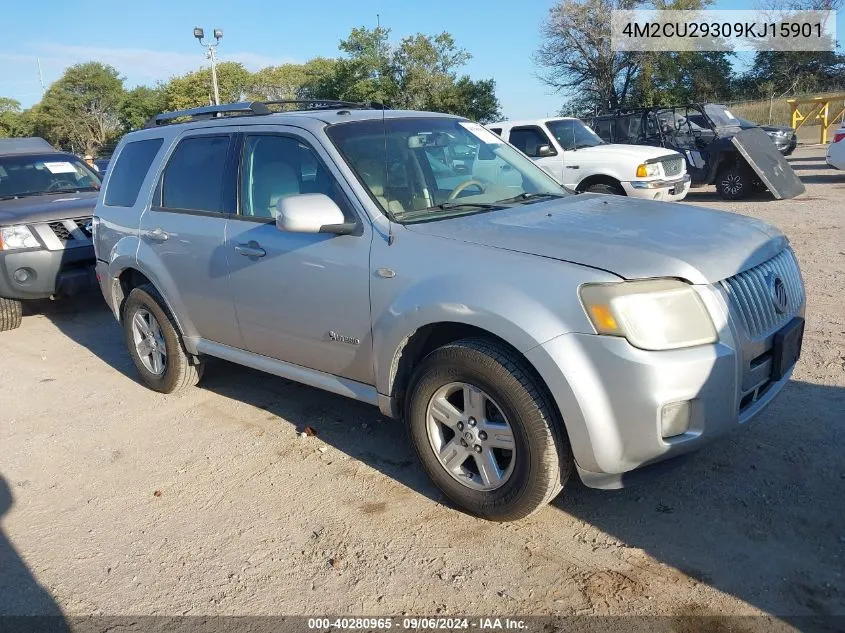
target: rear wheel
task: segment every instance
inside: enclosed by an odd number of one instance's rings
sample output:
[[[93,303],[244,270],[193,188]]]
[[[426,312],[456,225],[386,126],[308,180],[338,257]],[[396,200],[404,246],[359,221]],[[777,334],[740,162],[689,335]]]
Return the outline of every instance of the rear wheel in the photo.
[[[722,170],[719,174],[716,181],[716,187],[719,194],[724,200],[738,200],[746,197],[754,191],[754,182],[757,178],[750,168],[745,165],[736,165],[736,164]]]
[[[445,346],[429,354],[419,366],[412,378],[406,412],[412,442],[424,469],[438,488],[454,503],[467,512],[496,521],[517,520],[536,512],[559,493],[569,476],[573,462],[568,443],[557,421],[555,413],[537,380],[517,356],[505,347],[479,339],[467,339]]]
[[[16,329],[21,325],[22,317],[22,305],[20,301],[14,299],[0,298],[0,331],[6,331]]]
[[[126,300],[123,312],[123,325],[127,348],[144,384],[151,389],[164,393],[172,393],[196,385],[202,374],[203,366],[190,357],[185,350],[174,321],[161,297],[152,285],[147,284],[132,290]]]

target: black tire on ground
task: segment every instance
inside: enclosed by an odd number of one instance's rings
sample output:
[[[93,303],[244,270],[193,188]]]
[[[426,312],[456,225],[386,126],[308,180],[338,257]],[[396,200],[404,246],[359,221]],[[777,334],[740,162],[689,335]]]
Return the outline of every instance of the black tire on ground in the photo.
[[[14,299],[0,298],[0,331],[6,331],[16,329],[21,325],[22,317],[22,305],[20,301]]]
[[[122,321],[127,348],[144,385],[160,393],[171,393],[183,390],[197,384],[202,375],[204,366],[187,354],[174,320],[157,290],[149,283],[132,290],[126,300],[123,308]],[[146,368],[143,364],[136,348],[133,336],[133,318],[140,309],[148,311],[157,321],[161,329],[167,355],[162,375],[157,375]]]
[[[715,183],[717,191],[722,199],[729,200],[740,200],[752,194],[755,190],[754,181],[759,179],[747,165],[741,164],[735,164],[721,170],[718,175]]]
[[[624,190],[621,186],[605,183],[596,183],[588,187],[583,191],[591,193],[599,193],[615,195],[626,195]]]
[[[531,515],[552,500],[561,490],[570,476],[574,461],[563,426],[539,381],[521,358],[502,345],[481,339],[465,339],[434,350],[418,366],[410,381],[405,413],[412,443],[423,468],[438,488],[457,506],[467,512],[494,521],[517,520]],[[485,392],[496,402],[510,425],[514,439],[513,468],[509,477],[501,487],[487,491],[472,489],[451,475],[441,463],[435,452],[426,429],[428,404],[440,388],[455,382],[471,384]]]

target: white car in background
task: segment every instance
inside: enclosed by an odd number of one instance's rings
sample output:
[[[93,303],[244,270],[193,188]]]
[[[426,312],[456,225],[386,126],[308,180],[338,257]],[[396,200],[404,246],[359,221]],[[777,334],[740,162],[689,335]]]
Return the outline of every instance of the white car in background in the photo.
[[[562,184],[577,191],[615,194],[652,200],[675,201],[681,200],[689,193],[690,177],[686,169],[686,161],[680,153],[665,148],[618,144],[607,144],[578,118],[546,118],[533,120],[507,121],[490,124],[487,128],[519,149]]]
[[[832,143],[828,147],[826,159],[827,164],[832,167],[841,170],[845,170],[845,125],[835,132],[834,139]]]

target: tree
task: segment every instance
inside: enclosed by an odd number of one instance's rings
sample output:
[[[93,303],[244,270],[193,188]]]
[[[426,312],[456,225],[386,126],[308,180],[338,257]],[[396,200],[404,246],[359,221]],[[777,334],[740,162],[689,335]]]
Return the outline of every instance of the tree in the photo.
[[[676,104],[725,100],[730,98],[732,73],[731,58],[734,54],[719,51],[707,52],[680,51],[644,54],[641,59],[641,70],[635,79],[631,94],[631,102],[640,105]]]
[[[119,117],[123,131],[127,132],[142,128],[151,117],[166,110],[166,98],[162,87],[151,88],[146,86],[139,86],[126,92],[119,108]]]
[[[124,92],[122,79],[113,67],[96,62],[89,62],[72,66],[66,70],[63,76],[49,87],[34,114],[36,128],[52,144],[74,150],[95,153],[99,147],[113,140],[120,131],[118,109],[123,100]]]
[[[306,68],[304,64],[282,64],[284,65],[266,67],[261,69],[252,75],[247,93],[249,99],[265,101],[272,100],[292,100],[302,98],[303,88],[307,81]]]
[[[484,124],[500,120],[502,116],[498,99],[495,94],[495,80],[491,79],[474,81],[467,76],[463,76],[442,94],[439,103],[433,105],[433,110],[459,115]]]
[[[213,97],[214,93],[211,70],[205,68],[198,71],[190,72],[178,77],[171,78],[162,88],[164,97],[163,101],[167,110],[178,110],[198,107],[213,104]],[[242,64],[234,62],[224,62],[217,65],[217,72],[220,103],[240,102],[250,88],[252,78],[251,74]]]
[[[545,83],[557,91],[571,94],[577,92],[601,109],[617,109],[627,104],[634,80],[641,66],[642,54],[611,51],[611,10],[632,10],[644,4],[638,0],[563,0],[550,9],[548,17],[542,28],[543,41],[535,57],[537,63],[546,69],[541,78]]]
[[[6,97],[0,97],[0,137],[15,136],[14,132],[18,124],[18,121],[21,115],[21,109],[20,104],[17,100]]]

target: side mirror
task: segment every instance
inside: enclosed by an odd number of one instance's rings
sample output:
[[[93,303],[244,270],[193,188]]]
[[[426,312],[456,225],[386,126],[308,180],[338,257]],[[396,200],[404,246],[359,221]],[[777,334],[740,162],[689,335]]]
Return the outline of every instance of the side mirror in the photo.
[[[353,222],[346,222],[342,211],[333,200],[324,194],[313,193],[289,196],[281,199],[277,204],[278,214],[276,218],[276,227],[282,231],[296,233],[327,233],[341,235],[353,233],[358,225]]]
[[[554,153],[550,145],[546,144],[539,146],[537,150],[537,157],[547,157],[553,155]]]

